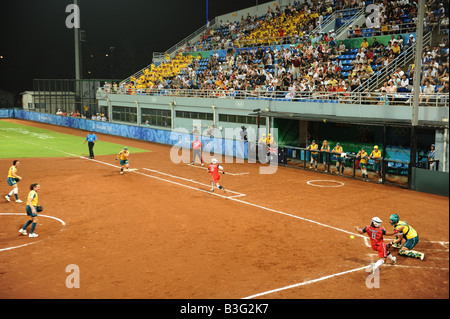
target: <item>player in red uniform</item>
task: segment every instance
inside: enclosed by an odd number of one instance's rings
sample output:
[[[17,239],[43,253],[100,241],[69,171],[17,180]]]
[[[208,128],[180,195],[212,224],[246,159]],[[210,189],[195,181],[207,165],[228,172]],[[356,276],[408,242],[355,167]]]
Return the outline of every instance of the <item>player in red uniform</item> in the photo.
[[[221,171],[223,175],[224,174],[225,174],[223,167],[217,164],[217,161],[214,157],[211,161],[211,163],[208,167],[208,173],[211,175],[212,179],[212,187],[211,191],[214,191],[215,186],[219,187],[218,188],[223,190],[226,195],[226,192],[224,188],[219,184],[220,174]]]
[[[392,264],[396,264],[396,257],[393,256],[387,248],[383,240],[383,236],[386,235],[386,231],[384,227],[380,227],[382,222],[381,218],[373,217],[371,223],[372,224],[361,229],[355,226],[355,230],[362,234],[363,233],[367,233],[368,237],[369,237],[371,242],[371,246],[373,250],[377,251],[378,255],[380,258],[374,265],[372,271],[375,272],[381,265],[385,263],[386,258],[390,259]]]
[[[202,148],[203,146],[201,141],[200,141],[198,136],[196,136],[195,139],[192,144],[193,154],[193,160],[192,164],[195,164],[195,160],[197,156],[198,158],[199,156],[200,160],[202,167],[204,164],[202,156]]]

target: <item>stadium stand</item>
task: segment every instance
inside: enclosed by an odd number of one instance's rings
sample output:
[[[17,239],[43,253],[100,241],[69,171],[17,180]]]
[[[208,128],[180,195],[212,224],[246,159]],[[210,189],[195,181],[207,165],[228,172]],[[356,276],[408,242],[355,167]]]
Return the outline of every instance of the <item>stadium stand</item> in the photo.
[[[415,31],[417,12],[414,0],[385,1],[335,0],[331,1],[313,1],[309,3],[294,2],[282,10],[277,6],[273,9],[269,6],[266,14],[257,17],[248,15],[235,22],[222,21],[214,28],[208,28],[196,43],[188,44],[172,58],[166,53],[166,60],[159,64],[154,63],[121,83],[118,93],[127,94],[150,94],[155,90],[159,90],[158,94],[173,94],[172,90],[200,90],[206,92],[195,96],[214,97],[275,99],[297,101],[301,100],[334,102],[348,99],[351,92],[376,92],[392,94],[407,94],[411,92],[414,67],[408,63],[414,57]],[[442,30],[440,22],[449,15],[444,6],[449,1],[439,2],[428,0],[424,26],[424,35],[438,28]],[[440,79],[431,78],[436,93],[439,89],[445,90],[444,83],[448,75],[448,22],[446,36],[447,48],[433,49],[433,55],[439,55],[442,67]],[[360,26],[348,24],[362,9],[365,13],[365,21]],[[380,93],[373,103],[382,103],[386,100],[408,102],[408,98],[385,98]],[[331,20],[338,31],[321,32],[326,22]],[[378,9],[380,19],[370,20],[373,11],[367,9],[369,5]],[[351,32],[338,43],[337,34],[346,29]],[[405,77],[398,73],[398,65],[404,69]],[[438,64],[432,74],[438,71]],[[380,75],[386,78],[382,82]]]

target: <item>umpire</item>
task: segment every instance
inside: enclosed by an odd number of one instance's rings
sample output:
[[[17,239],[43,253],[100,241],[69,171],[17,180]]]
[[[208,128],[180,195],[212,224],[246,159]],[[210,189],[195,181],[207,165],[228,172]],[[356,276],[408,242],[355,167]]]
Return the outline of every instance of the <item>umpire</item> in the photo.
[[[91,129],[89,133],[88,133],[86,138],[83,144],[85,144],[87,140],[88,144],[89,152],[89,158],[92,159],[94,158],[94,154],[93,150],[95,142],[98,140],[95,134]]]

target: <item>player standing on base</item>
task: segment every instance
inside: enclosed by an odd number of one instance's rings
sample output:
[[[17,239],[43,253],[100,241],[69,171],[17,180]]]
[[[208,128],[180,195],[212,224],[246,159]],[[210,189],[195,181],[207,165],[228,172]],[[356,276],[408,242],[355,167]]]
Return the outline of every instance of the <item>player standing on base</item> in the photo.
[[[19,160],[14,160],[12,165],[8,171],[7,180],[8,185],[13,187],[9,194],[5,196],[6,199],[9,203],[11,195],[14,194],[15,198],[16,203],[23,203],[21,202],[23,201],[18,198],[18,187],[17,182],[21,180],[23,178],[17,175],[17,167],[20,163]]]
[[[225,174],[224,170],[223,172],[223,167],[217,164],[217,161],[214,157],[211,161],[211,163],[208,167],[208,173],[211,175],[212,179],[212,187],[211,191],[214,192],[215,187],[217,186],[218,188],[223,190],[226,195],[226,192],[224,188],[219,184],[220,176],[220,172],[222,172],[222,174]]]
[[[125,167],[129,172],[129,156],[130,154],[127,147],[123,147],[125,148],[117,154],[116,159],[116,164],[118,161],[121,167],[120,173],[122,176],[124,168]]]
[[[392,256],[383,240],[383,236],[386,235],[386,231],[381,225],[382,221],[379,217],[374,217],[371,221],[371,225],[361,229],[355,226],[355,230],[360,233],[367,233],[368,237],[370,238],[371,246],[373,250],[377,251],[378,255],[380,258],[374,265],[371,272],[375,272],[379,267],[385,263],[386,258],[390,259],[392,264],[396,264],[396,257]]]

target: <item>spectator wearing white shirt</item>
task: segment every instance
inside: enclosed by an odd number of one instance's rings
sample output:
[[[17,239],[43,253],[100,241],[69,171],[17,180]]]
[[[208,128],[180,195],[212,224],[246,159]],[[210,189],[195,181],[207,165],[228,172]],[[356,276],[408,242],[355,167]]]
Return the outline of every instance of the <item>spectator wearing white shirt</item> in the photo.
[[[406,75],[407,74],[403,74],[402,77],[398,91],[404,92],[408,92],[409,90],[409,80]]]
[[[420,95],[420,99],[419,101],[421,104],[424,98],[425,98],[425,102],[428,103],[429,103],[430,99],[433,98],[435,90],[435,87],[432,85],[431,84],[429,80],[426,80],[425,82],[425,86],[423,87],[422,92],[425,95]]]

